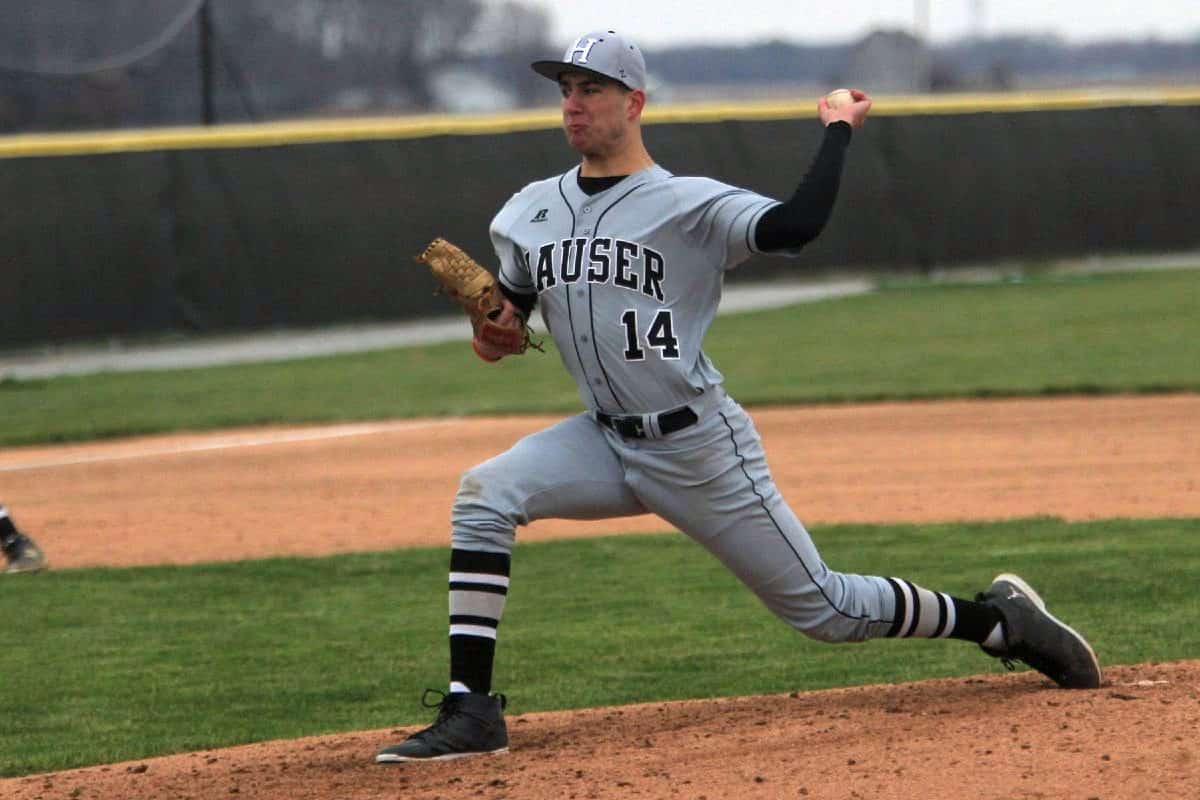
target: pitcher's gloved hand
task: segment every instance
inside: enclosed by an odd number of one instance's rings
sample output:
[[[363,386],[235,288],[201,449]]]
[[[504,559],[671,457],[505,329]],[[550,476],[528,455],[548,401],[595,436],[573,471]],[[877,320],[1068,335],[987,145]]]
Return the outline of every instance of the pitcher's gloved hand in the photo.
[[[522,354],[530,346],[541,349],[536,343],[532,343],[524,315],[511,303],[504,298],[493,275],[457,246],[439,237],[435,239],[415,260],[428,265],[443,292],[460,304],[469,317],[474,334],[472,345],[476,353],[486,361],[494,362],[507,355]]]

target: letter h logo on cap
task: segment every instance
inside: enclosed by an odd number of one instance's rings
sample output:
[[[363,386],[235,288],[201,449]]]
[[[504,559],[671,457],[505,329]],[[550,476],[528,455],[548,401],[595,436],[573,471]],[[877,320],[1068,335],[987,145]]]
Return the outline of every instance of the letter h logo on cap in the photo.
[[[581,37],[576,42],[572,48],[569,48],[564,57],[564,61],[571,63],[584,64],[588,64],[588,57],[592,48],[597,44],[599,40],[588,37]],[[579,54],[579,59],[575,58],[576,54]]]

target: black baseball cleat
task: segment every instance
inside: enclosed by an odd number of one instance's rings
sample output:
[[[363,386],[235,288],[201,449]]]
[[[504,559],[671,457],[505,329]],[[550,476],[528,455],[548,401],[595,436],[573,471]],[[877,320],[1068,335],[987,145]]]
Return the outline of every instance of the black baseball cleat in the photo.
[[[22,573],[35,572],[45,569],[47,565],[44,554],[31,538],[22,533],[17,533],[3,547],[3,552],[8,564],[5,573]]]
[[[507,699],[503,694],[465,693],[444,693],[427,688],[422,697],[422,704],[429,708],[439,708],[438,716],[432,725],[414,734],[400,744],[382,749],[376,754],[375,763],[446,760],[476,755],[503,753],[508,751],[508,738],[503,712]],[[431,694],[441,695],[441,701],[431,704],[425,700]]]
[[[1077,632],[1046,611],[1044,602],[1032,588],[1017,575],[1004,573],[997,576],[987,591],[977,595],[977,600],[1000,611],[1005,644],[1002,650],[983,647],[987,654],[1001,659],[1012,670],[1012,661],[1021,661],[1049,678],[1063,688],[1094,689],[1101,685],[1101,669],[1095,654],[1088,642]]]

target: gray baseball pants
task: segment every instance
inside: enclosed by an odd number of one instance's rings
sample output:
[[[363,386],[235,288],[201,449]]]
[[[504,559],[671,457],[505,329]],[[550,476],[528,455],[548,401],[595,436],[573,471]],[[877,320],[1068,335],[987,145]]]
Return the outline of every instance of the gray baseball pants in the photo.
[[[514,547],[516,527],[544,518],[597,519],[653,512],[709,550],[776,615],[809,637],[828,642],[858,641],[885,635],[894,622],[895,594],[884,578],[835,572],[823,562],[808,532],[780,495],[769,471],[761,439],[747,412],[718,386],[692,405],[700,418],[693,426],[658,439],[625,439],[587,414],[577,415],[521,439],[511,449],[465,472],[452,511],[453,548],[508,553]]]

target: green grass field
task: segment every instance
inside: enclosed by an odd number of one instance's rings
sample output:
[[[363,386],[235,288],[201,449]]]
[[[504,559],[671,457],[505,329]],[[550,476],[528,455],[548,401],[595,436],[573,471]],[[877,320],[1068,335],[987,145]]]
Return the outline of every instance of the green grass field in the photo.
[[[718,317],[704,348],[726,374],[732,393],[745,404],[973,396],[1200,390],[1200,361],[1195,354],[1200,335],[1200,270],[1181,270],[972,286],[940,285],[899,289],[765,312]],[[189,370],[71,377],[42,381],[0,381],[0,446],[168,431],[245,425],[509,412],[568,411],[580,408],[579,398],[552,348],[486,368],[463,343],[268,364],[228,366]]]
[[[428,721],[417,701],[421,689],[445,684],[445,549],[166,568],[60,570],[0,580],[10,633],[0,653],[0,775],[14,775],[269,739]],[[985,285],[903,287],[858,297],[719,319],[706,346],[740,400],[752,404],[964,396],[1200,390],[1198,270]],[[519,546],[497,664],[496,688],[509,693],[515,712],[661,699],[774,692],[976,673],[1000,668],[972,647],[955,642],[888,642],[835,646],[806,641],[770,615],[714,561],[682,535],[654,535]],[[0,444],[13,445],[222,426],[479,413],[575,410],[579,402],[553,351],[486,368],[462,343],[265,365],[0,383]],[[1107,664],[1196,657],[1200,652],[1194,577],[1200,570],[1200,520],[1118,520],[1076,524],[1041,519],[987,524],[924,526],[834,526],[812,531],[825,558],[837,570],[901,576],[968,597],[1000,570],[1019,571],[1039,588],[1056,612],[1086,633]]]
[[[178,568],[64,570],[2,584],[6,607],[21,609],[1,654],[0,775],[14,775],[269,739],[428,722],[417,701],[421,688],[445,686],[445,549],[422,549],[309,560],[287,559]],[[681,534],[665,534],[518,546],[496,673],[497,689],[509,693],[513,713],[650,700],[769,693],[1003,670],[972,645],[950,641],[883,641],[837,646],[809,641],[773,617],[714,560]],[[1200,520],[1115,521],[1069,524],[1051,518],[988,524],[920,526],[834,526],[813,532],[826,560],[835,567],[904,577],[969,598],[1000,570],[1016,570],[1036,584],[1054,610],[1087,634],[1106,664],[1194,657],[1200,650],[1194,577],[1200,570]]]

